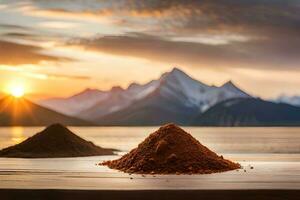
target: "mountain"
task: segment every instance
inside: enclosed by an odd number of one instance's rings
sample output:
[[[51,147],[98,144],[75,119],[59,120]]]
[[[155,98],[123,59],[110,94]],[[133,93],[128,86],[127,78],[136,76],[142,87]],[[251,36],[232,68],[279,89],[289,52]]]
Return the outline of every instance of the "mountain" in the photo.
[[[56,112],[38,105],[27,100],[23,98],[15,98],[11,96],[6,96],[0,100],[0,126],[43,126],[58,122],[67,125],[81,126],[88,125],[92,124],[83,120],[67,116]]]
[[[157,83],[156,81],[151,81],[144,85],[133,83],[125,90],[118,86],[112,87],[112,89],[108,91],[103,91],[95,89],[87,89],[77,94],[67,98],[53,98],[42,100],[37,102],[38,104],[61,113],[80,118],[87,120],[93,120],[93,116],[101,117],[107,114],[121,109],[131,104],[135,100],[141,99],[146,95],[152,91]]]
[[[235,99],[230,99],[217,104],[209,109],[205,112],[194,119],[190,125],[213,126],[300,126],[300,107],[296,107],[288,104],[268,102],[260,99],[252,98],[237,98]]]
[[[95,104],[108,96],[108,92],[95,89],[91,89],[89,88],[77,94],[67,98],[52,98],[39,101],[38,104],[45,107],[61,113],[72,116],[75,116],[82,111],[89,108]]]
[[[278,97],[275,101],[275,102],[284,103],[290,104],[296,106],[300,106],[300,96],[290,96],[282,95]]]
[[[157,125],[170,122],[179,123],[177,124],[185,125],[196,116],[211,106],[226,99],[237,97],[251,97],[249,95],[239,89],[231,83],[226,84],[220,87],[209,86],[192,78],[179,69],[175,68],[171,72],[163,74],[154,90],[142,99],[135,101],[129,106],[125,108],[98,118],[92,121],[105,125]]]
[[[249,97],[251,96],[249,95],[237,87],[232,81],[229,81],[225,83],[221,88],[227,91],[233,92],[231,93],[238,95],[236,96],[241,96],[242,93],[242,96]]]
[[[132,84],[125,90],[120,87],[113,87],[107,94],[106,98],[103,99],[99,101],[94,105],[88,109],[81,111],[77,116],[83,119],[93,121],[97,123],[97,119],[104,116],[115,112],[123,109],[133,104],[133,103],[142,99],[153,91],[154,91],[158,84],[158,81],[152,81],[144,85],[140,85],[135,83]]]
[[[113,149],[106,149],[95,145],[91,142],[85,140],[75,134],[61,124],[53,124],[48,127],[42,131],[27,139],[19,144],[6,148],[0,151],[0,157],[7,157],[30,158],[44,158],[67,157],[93,156],[104,155],[113,155]]]
[[[68,98],[44,100],[38,103],[59,112],[67,114],[102,125],[157,125],[162,123],[173,122],[180,124],[186,124],[192,118],[217,103],[230,98],[243,97],[249,97],[251,96],[241,90],[230,81],[220,87],[210,86],[192,78],[178,68],[175,68],[171,71],[163,74],[159,79],[150,81],[144,85],[133,83],[127,88],[113,87],[110,91],[90,90],[86,90],[78,94]]]

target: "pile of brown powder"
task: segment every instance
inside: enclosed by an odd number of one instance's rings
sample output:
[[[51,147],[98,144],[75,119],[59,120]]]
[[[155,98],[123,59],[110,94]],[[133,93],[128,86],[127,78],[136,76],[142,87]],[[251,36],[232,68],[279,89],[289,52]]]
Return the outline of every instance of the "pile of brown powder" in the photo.
[[[73,133],[69,129],[64,126],[60,124],[52,124],[42,131],[27,139],[19,144],[0,150],[0,157],[5,157],[28,158],[45,158],[68,157],[95,156],[102,155],[113,155],[115,150],[111,149],[102,148],[93,144],[92,142],[87,141]]]
[[[148,174],[205,174],[232,170],[240,168],[240,165],[227,160],[213,152],[203,145],[189,134],[184,131],[184,130],[173,124],[168,124],[161,127],[160,129],[153,133],[148,137],[134,149],[119,159],[111,161],[106,161],[100,164],[106,165],[110,168],[115,169],[129,173]]]

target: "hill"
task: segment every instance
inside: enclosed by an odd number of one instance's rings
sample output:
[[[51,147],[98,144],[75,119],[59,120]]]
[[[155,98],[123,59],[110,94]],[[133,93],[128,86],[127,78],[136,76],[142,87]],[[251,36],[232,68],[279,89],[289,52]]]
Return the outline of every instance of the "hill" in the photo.
[[[253,98],[237,98],[224,101],[214,106],[195,118],[190,125],[213,126],[300,126],[300,107],[296,107],[288,104],[280,103],[275,103]]]
[[[15,98],[11,96],[6,96],[0,100],[0,126],[46,126],[55,123],[61,123],[66,125],[81,126],[91,125],[92,123],[79,119],[61,114],[51,110],[38,105],[24,98]]]

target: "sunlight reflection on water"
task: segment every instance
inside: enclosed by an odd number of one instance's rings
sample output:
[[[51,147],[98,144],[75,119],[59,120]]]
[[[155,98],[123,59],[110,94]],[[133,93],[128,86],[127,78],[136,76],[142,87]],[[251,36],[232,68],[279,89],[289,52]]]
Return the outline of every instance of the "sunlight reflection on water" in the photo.
[[[12,127],[11,130],[11,137],[12,135],[11,140],[15,143],[19,143],[25,140],[26,138],[23,133],[24,132],[24,128],[22,127]]]

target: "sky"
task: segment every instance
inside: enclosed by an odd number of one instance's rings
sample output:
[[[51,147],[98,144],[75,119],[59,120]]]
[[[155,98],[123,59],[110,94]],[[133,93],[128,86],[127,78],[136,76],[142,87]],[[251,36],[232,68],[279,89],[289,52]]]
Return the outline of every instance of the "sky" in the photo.
[[[179,0],[91,0],[87,1],[83,0],[0,0],[0,91],[5,91],[11,84],[22,84],[31,98],[65,97],[81,91],[87,88],[97,88],[103,90],[107,90],[116,85],[126,88],[130,83],[134,82],[142,84],[157,78],[163,73],[170,70],[174,67],[178,67],[193,77],[207,84],[219,86],[230,80],[250,94],[264,98],[274,98],[282,94],[291,95],[300,95],[300,1],[292,0],[188,0],[183,1]]]

